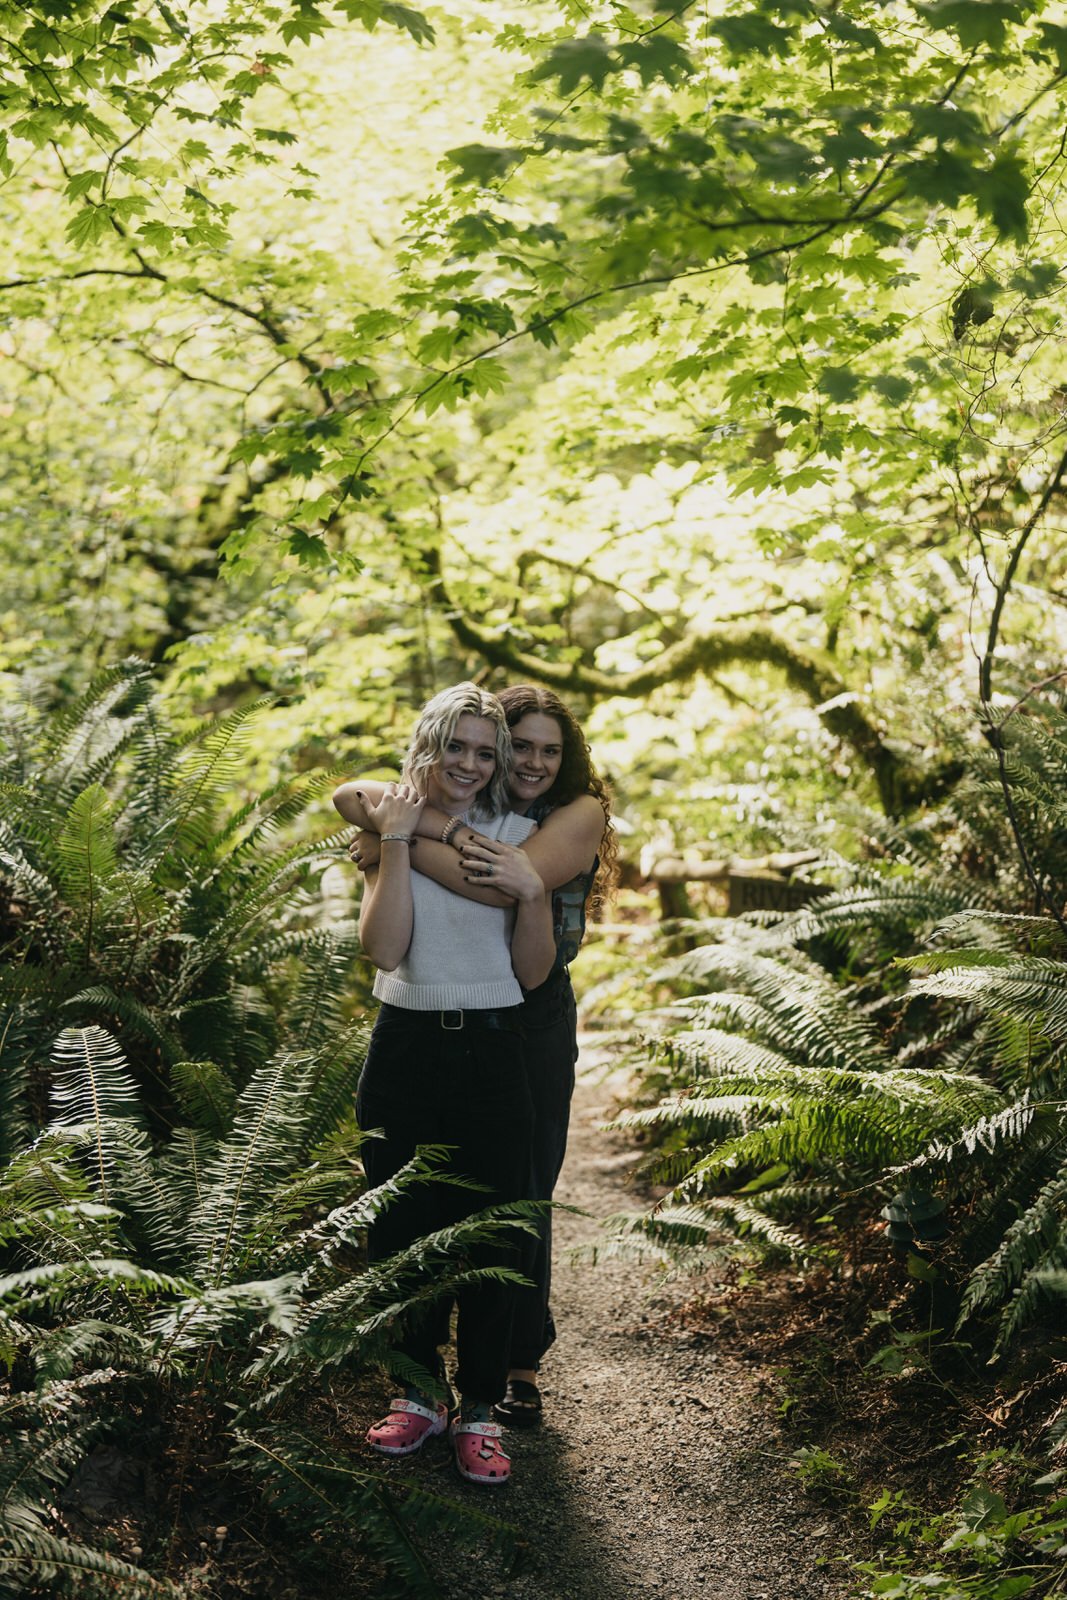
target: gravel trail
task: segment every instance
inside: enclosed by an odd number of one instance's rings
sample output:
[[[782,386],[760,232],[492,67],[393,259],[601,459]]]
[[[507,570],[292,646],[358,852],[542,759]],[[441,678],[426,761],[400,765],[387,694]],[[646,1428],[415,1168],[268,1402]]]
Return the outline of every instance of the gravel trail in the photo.
[[[716,1600],[830,1600],[845,1593],[839,1578],[816,1562],[835,1542],[826,1511],[807,1499],[787,1465],[790,1450],[779,1431],[767,1372],[672,1323],[669,1306],[686,1296],[684,1283],[649,1296],[650,1272],[624,1262],[572,1263],[568,1247],[597,1238],[597,1218],[635,1206],[625,1180],[634,1154],[602,1129],[622,1080],[605,1074],[605,1059],[587,1044],[580,1064],[568,1156],[556,1198],[590,1214],[557,1216],[553,1305],[560,1338],[543,1365],[544,1422],[538,1429],[506,1432],[505,1444],[513,1460],[513,1482],[499,1493],[465,1485],[454,1475],[446,1448],[436,1443],[397,1471],[413,1471],[426,1486],[519,1524],[531,1545],[523,1569],[507,1578],[488,1560],[440,1551],[443,1592],[454,1600],[476,1595],[506,1595],[515,1600],[635,1600],[648,1596],[714,1596]]]

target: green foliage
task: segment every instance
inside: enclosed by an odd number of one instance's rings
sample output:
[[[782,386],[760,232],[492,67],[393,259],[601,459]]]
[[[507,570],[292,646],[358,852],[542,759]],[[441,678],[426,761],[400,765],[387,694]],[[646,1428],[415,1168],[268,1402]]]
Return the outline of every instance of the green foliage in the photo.
[[[43,0],[39,3],[0,4],[5,78],[3,172],[9,179],[26,148],[70,154],[64,193],[75,208],[65,231],[72,245],[82,247],[132,236],[134,245],[167,255],[174,242],[220,250],[229,238],[228,220],[233,208],[214,196],[250,166],[276,161],[268,146],[295,142],[290,131],[257,124],[255,101],[292,67],[287,46],[307,43],[346,20],[372,30],[381,21],[419,41],[432,42],[434,30],[416,8],[367,0],[341,0],[323,7],[296,2],[251,9],[232,0],[211,9],[177,0],[167,7],[138,1],[103,10],[89,0]]]
[[[11,1374],[0,1410],[0,1592],[190,1594],[148,1558],[144,1569],[69,1537],[53,1511],[56,1494],[98,1445],[123,1449],[127,1417],[170,1440],[157,1515],[167,1516],[205,1454],[217,1475],[255,1488],[314,1555],[361,1542],[408,1595],[434,1592],[426,1544],[443,1531],[507,1549],[511,1530],[352,1464],[316,1424],[309,1403],[331,1371],[349,1378],[387,1360],[397,1317],[471,1277],[470,1247],[511,1223],[489,1214],[430,1236],[399,1256],[368,1269],[363,1251],[367,1223],[399,1194],[440,1167],[444,1152],[429,1150],[382,1190],[363,1194],[352,1103],[367,1034],[347,1017],[356,942],[347,899],[322,893],[322,871],[341,854],[338,838],[309,842],[293,829],[333,775],[314,772],[239,805],[234,798],[254,704],[182,734],[168,722],[144,668],[131,663],[103,674],[78,702],[51,716],[17,715],[0,793],[0,985],[5,1164],[0,1173],[0,1353]]]
[[[135,1081],[119,1090],[107,1077],[107,1055],[92,1058],[102,1075],[93,1095],[141,1095],[153,1130],[199,1099],[227,1101],[278,1047],[315,1048],[336,1035],[334,1019],[349,980],[356,947],[352,921],[323,918],[308,890],[338,853],[339,838],[296,842],[284,832],[333,780],[329,772],[311,773],[235,809],[230,803],[256,707],[247,707],[204,725],[191,739],[167,724],[144,668],[132,663],[102,675],[80,700],[54,719],[26,720],[7,747],[0,799],[0,904],[3,908],[0,1054],[8,1151],[23,1141],[42,1118],[50,1075],[46,1065],[51,1041],[63,1026],[97,1024],[116,1034],[131,1062]],[[323,1072],[323,1107],[344,1073],[343,1056],[356,1048],[354,1039]]]
[[[804,1446],[796,1451],[790,1463],[800,1482],[808,1493],[831,1499],[847,1497],[853,1492],[850,1483],[851,1475],[848,1466],[820,1446]]]
[[[114,8],[7,6],[4,50],[12,257],[1,284],[8,366],[0,406],[6,473],[0,493],[12,586],[0,663],[65,701],[99,661],[132,649],[167,666],[181,698],[230,705],[265,687],[285,701],[269,728],[269,754],[344,749],[369,766],[394,757],[404,708],[440,682],[489,664],[607,702],[599,728],[636,808],[692,838],[765,832],[781,809],[874,788],[894,815],[945,784],[943,711],[970,670],[964,623],[1011,586],[1003,627],[1020,673],[1039,680],[1060,663],[1046,589],[1062,593],[1060,347],[1063,27],[1038,6],[906,6],[900,18],[865,0],[832,13],[693,7],[641,17],[624,7],[500,9],[479,1],[433,14],[385,4]],[[373,80],[405,117],[363,120],[347,89]],[[637,716],[612,697],[658,694]]]
[[[981,1465],[982,1469],[952,1510],[931,1517],[907,1502],[899,1492],[884,1491],[869,1508],[871,1525],[891,1537],[879,1560],[856,1564],[866,1580],[863,1595],[891,1600],[915,1600],[933,1594],[947,1600],[1007,1600],[1027,1594],[1056,1596],[1063,1591],[1058,1580],[1067,1520],[1067,1500],[1056,1492],[1059,1472],[1031,1481],[1018,1491],[1019,1508],[1011,1511],[1003,1493],[991,1486],[987,1476],[1000,1466],[999,1452],[990,1452]]]
[[[57,1535],[51,1511],[53,1496],[93,1445],[121,1435],[124,1407],[134,1398],[142,1427],[166,1429],[180,1462],[192,1448],[212,1452],[216,1473],[250,1479],[293,1529],[332,1544],[358,1537],[417,1593],[434,1592],[423,1541],[444,1531],[506,1546],[510,1533],[493,1520],[473,1517],[414,1487],[398,1497],[395,1482],[338,1454],[307,1416],[307,1398],[330,1368],[357,1371],[385,1359],[397,1315],[472,1276],[464,1261],[470,1246],[507,1224],[491,1215],[445,1230],[373,1269],[359,1266],[359,1250],[368,1221],[408,1186],[436,1170],[443,1153],[428,1151],[382,1190],[356,1196],[359,1133],[331,1115],[329,1079],[339,1052],[348,1054],[347,1091],[353,1090],[352,1058],[340,1034],[309,1054],[282,1053],[257,1069],[220,1129],[214,1104],[207,1125],[192,1123],[149,1145],[136,1086],[115,1041],[98,1028],[68,1030],[59,1037],[53,1120],[0,1176],[0,1228],[16,1243],[21,1266],[0,1279],[0,1316],[10,1360],[31,1364],[35,1378],[12,1389],[0,1417],[8,1491],[0,1496],[0,1522],[7,1549],[4,1593],[65,1574],[59,1593],[113,1593],[113,1579],[138,1594],[189,1592]]]
[[[959,848],[952,831],[974,841],[996,767],[987,756],[929,836],[926,851],[905,830],[888,844],[884,861],[800,911],[718,925],[715,939],[672,959],[656,976],[681,997],[646,1018],[651,1061],[644,1071],[646,1104],[624,1112],[619,1124],[656,1140],[648,1170],[671,1185],[670,1198],[645,1221],[620,1223],[629,1234],[645,1232],[665,1252],[700,1260],[701,1232],[726,1223],[756,1246],[811,1257],[831,1253],[872,1220],[886,1182],[938,1183],[955,1203],[956,1227],[950,1260],[967,1275],[957,1309],[961,1329],[993,1320],[992,1354],[1005,1355],[1028,1326],[1054,1314],[1067,1262],[1065,1120],[1067,1116],[1067,933],[1059,917],[1028,914],[1014,903],[1021,887],[1010,853],[1016,841],[1034,885],[1053,884],[1048,903],[1063,904],[1063,782],[1067,772],[1067,716],[1053,703],[1008,735],[1008,799],[1015,837],[990,838],[991,855],[973,863],[980,887],[942,865]],[[684,1220],[681,1238],[672,1240],[669,1223]]]

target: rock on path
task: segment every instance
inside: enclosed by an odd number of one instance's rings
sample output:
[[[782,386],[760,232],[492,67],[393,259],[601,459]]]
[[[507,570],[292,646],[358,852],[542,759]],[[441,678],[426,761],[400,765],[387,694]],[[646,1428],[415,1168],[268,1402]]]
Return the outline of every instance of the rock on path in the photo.
[[[499,1493],[466,1485],[454,1475],[445,1446],[434,1443],[414,1462],[395,1464],[432,1488],[520,1525],[531,1546],[523,1570],[504,1578],[498,1565],[461,1552],[439,1550],[442,1591],[453,1600],[479,1595],[506,1595],[515,1600],[639,1600],[660,1594],[678,1600],[826,1600],[845,1593],[839,1578],[816,1562],[834,1543],[825,1511],[809,1502],[787,1466],[789,1450],[777,1426],[764,1372],[667,1322],[665,1306],[686,1296],[684,1283],[649,1296],[650,1271],[623,1261],[571,1262],[568,1249],[598,1237],[597,1219],[636,1206],[625,1180],[633,1154],[601,1130],[620,1085],[595,1049],[583,1053],[567,1161],[556,1198],[591,1215],[557,1215],[553,1306],[560,1338],[542,1367],[545,1418],[540,1428],[504,1436],[513,1461],[513,1482]]]

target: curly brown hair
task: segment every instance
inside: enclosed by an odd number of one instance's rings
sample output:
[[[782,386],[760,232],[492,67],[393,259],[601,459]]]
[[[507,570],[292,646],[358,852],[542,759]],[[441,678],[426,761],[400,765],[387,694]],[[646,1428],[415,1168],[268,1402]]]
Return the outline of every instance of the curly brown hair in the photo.
[[[510,730],[528,714],[540,714],[552,718],[560,728],[562,755],[559,773],[542,800],[549,808],[556,809],[585,794],[595,796],[604,811],[604,830],[598,850],[598,868],[590,898],[591,909],[596,910],[614,887],[617,877],[618,838],[611,820],[611,792],[593,765],[590,749],[574,713],[553,691],[530,684],[507,686],[497,694]]]

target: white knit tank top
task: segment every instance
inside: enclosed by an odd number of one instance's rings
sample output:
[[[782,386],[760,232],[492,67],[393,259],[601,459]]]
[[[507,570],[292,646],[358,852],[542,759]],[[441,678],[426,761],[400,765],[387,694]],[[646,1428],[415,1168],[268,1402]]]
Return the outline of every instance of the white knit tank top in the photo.
[[[411,874],[414,915],[412,939],[398,967],[388,972],[378,971],[373,988],[374,996],[388,1003],[409,1010],[493,1009],[521,1004],[524,995],[511,967],[510,942],[515,914],[514,908],[487,906],[453,893],[414,869]],[[537,826],[531,819],[509,812],[473,822],[477,830],[504,843],[521,844]]]

